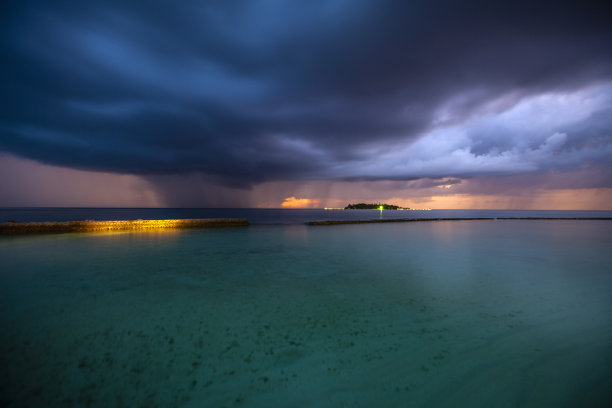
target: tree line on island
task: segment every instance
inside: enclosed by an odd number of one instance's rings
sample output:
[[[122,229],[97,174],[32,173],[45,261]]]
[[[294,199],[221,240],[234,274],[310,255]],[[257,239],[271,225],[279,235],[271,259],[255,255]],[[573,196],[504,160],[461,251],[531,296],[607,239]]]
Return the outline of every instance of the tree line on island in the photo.
[[[344,209],[349,210],[353,209],[380,210],[395,210],[410,209],[394,205],[382,203],[373,204],[371,203],[359,203],[357,204],[351,204],[347,205]]]

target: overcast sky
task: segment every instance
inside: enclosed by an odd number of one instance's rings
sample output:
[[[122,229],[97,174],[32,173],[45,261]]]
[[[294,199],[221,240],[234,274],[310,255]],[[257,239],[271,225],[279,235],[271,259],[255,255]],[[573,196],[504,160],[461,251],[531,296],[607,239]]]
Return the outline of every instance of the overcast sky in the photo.
[[[360,1],[356,0],[298,1],[7,1],[0,8],[0,205],[221,206],[331,206],[363,200],[393,200],[400,205],[475,208],[612,208],[612,15],[595,2],[535,1]]]

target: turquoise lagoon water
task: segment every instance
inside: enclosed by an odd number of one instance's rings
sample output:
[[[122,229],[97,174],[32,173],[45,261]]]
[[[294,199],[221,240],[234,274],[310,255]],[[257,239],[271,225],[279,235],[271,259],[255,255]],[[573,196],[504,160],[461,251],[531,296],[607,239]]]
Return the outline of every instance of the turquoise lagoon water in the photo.
[[[103,406],[156,407],[608,407],[612,394],[612,221],[508,221],[494,220],[315,227],[283,225],[214,230],[7,237],[0,239],[0,405],[8,407]]]

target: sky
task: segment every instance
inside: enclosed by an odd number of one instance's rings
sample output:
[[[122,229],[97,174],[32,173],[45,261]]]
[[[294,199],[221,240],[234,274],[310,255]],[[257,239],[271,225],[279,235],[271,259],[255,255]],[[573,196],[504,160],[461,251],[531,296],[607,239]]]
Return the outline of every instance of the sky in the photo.
[[[392,1],[364,0],[158,1],[100,0],[66,1],[4,0],[0,10],[0,206],[217,207],[308,208],[335,207],[357,202],[386,202],[413,208],[524,209],[612,209],[612,14],[601,3],[586,1]]]

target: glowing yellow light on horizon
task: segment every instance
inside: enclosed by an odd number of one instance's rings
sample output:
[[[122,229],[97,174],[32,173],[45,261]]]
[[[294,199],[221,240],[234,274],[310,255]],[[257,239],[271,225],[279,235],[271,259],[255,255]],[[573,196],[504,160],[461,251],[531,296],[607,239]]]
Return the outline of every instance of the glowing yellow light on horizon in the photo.
[[[379,206],[379,210],[381,210],[381,211],[385,208],[382,206],[383,205]]]
[[[281,208],[311,208],[320,204],[320,200],[316,199],[300,198],[296,198],[295,196],[291,196],[284,199],[284,203],[281,203]]]

